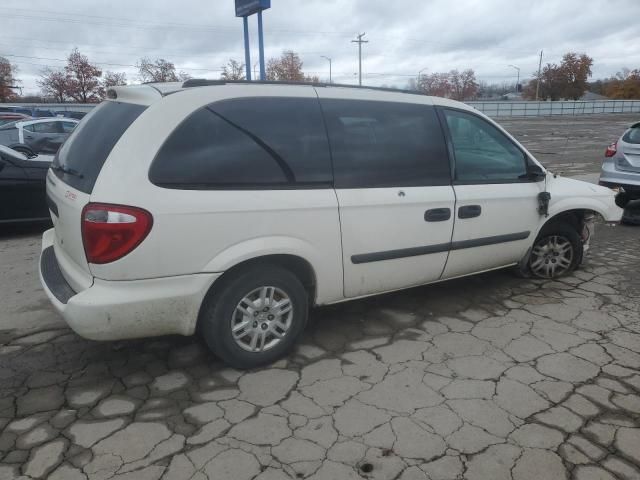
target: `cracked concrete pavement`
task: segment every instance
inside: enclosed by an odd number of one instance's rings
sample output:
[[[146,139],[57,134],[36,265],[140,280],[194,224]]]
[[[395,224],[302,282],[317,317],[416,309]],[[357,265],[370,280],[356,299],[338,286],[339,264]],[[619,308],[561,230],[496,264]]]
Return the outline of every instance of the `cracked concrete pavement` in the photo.
[[[317,310],[299,346],[291,356],[266,368],[244,372],[225,367],[194,338],[171,337],[102,344],[81,339],[60,323],[37,287],[37,279],[13,265],[4,271],[1,286],[8,301],[1,316],[17,327],[0,331],[0,479],[271,480],[302,478],[335,480],[360,478],[414,480],[640,479],[640,282],[637,275],[639,231],[631,227],[598,225],[592,249],[584,267],[568,277],[554,282],[519,279],[505,270]],[[19,241],[23,259],[35,268],[39,242],[32,236],[1,240],[3,260]]]
[[[640,287],[638,250],[640,229],[599,225],[586,264],[571,276],[554,282],[521,279],[502,271],[315,310],[303,338],[292,355],[264,369],[242,372],[224,366],[195,338],[169,337],[102,344],[82,339],[69,330],[47,301],[36,277],[41,228],[0,232],[0,479],[104,480],[281,480],[303,478],[318,480],[379,479],[414,480],[577,480],[640,479]],[[575,174],[597,172],[594,146],[583,143],[588,137],[604,144],[630,120],[623,115],[606,117],[607,129],[597,115],[582,119],[506,120],[502,122],[548,163]],[[587,149],[593,157],[582,162]]]

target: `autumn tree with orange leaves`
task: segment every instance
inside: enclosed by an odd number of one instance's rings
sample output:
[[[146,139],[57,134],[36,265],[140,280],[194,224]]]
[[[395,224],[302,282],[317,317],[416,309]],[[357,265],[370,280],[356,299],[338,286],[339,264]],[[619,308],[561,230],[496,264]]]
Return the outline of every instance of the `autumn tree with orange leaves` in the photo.
[[[15,78],[16,67],[11,64],[6,58],[0,56],[0,101],[3,102],[11,99],[15,97],[15,89],[10,87],[15,87],[17,81]]]

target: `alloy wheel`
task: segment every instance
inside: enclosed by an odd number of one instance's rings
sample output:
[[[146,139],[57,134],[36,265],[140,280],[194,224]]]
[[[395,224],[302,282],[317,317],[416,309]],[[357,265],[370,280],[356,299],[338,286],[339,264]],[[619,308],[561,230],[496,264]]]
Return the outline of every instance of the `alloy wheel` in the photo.
[[[261,352],[271,349],[281,342],[291,327],[293,318],[293,304],[286,292],[276,287],[270,286],[263,286],[253,290],[243,297],[237,305],[232,315],[231,322],[231,330],[233,338],[238,346],[247,352]]]

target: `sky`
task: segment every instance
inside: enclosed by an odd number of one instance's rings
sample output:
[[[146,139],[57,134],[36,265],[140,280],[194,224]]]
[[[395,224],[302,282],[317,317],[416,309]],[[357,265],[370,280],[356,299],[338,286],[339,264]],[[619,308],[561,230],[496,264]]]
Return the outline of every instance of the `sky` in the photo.
[[[559,63],[564,52],[588,53],[594,59],[593,79],[610,77],[624,67],[640,69],[640,0],[271,0],[272,8],[264,12],[265,54],[267,59],[291,48],[301,56],[305,73],[329,80],[329,62],[322,56],[331,57],[334,83],[357,83],[358,47],[350,41],[364,31],[363,60],[363,85],[404,87],[419,74],[473,68],[479,81],[515,85],[518,66],[521,78],[526,80],[537,70],[540,51],[543,50],[543,63]],[[36,80],[44,67],[61,68],[71,50],[76,47],[103,70],[125,72],[130,83],[139,82],[135,65],[141,57],[163,58],[174,63],[177,68],[197,78],[218,78],[222,67],[231,57],[244,62],[242,19],[235,18],[234,0],[60,0],[53,2],[46,0],[1,0],[0,5],[0,54],[16,65],[25,94],[37,94]],[[253,65],[258,63],[257,18],[249,17]]]

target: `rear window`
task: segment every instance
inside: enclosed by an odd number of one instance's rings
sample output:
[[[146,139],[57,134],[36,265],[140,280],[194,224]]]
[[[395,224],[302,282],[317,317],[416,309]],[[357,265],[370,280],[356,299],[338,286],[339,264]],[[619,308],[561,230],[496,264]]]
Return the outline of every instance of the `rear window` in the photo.
[[[62,146],[53,162],[53,166],[64,166],[70,173],[64,173],[59,170],[55,174],[69,185],[86,193],[91,193],[97,178],[106,159],[117,142],[128,128],[140,115],[146,108],[145,106],[119,102],[107,101],[94,108],[73,131],[67,140]]]
[[[626,132],[622,140],[627,143],[638,144],[640,144],[640,126],[638,127],[633,127]]]
[[[332,178],[329,147],[319,104],[317,98],[297,98],[259,97],[221,101],[197,110],[178,126],[162,147],[152,165],[149,176],[152,183],[166,188],[189,189],[251,189],[326,188],[331,186]]]

